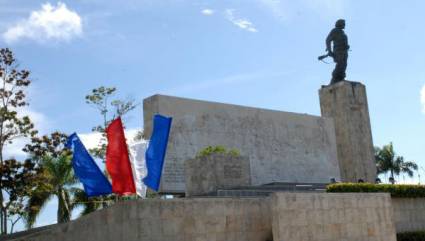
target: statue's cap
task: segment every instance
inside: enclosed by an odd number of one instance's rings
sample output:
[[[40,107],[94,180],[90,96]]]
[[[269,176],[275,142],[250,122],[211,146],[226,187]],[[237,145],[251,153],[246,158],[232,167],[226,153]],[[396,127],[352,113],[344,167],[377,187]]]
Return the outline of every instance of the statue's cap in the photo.
[[[335,24],[335,27],[338,28],[344,28],[345,26],[345,20],[343,19],[338,19]]]

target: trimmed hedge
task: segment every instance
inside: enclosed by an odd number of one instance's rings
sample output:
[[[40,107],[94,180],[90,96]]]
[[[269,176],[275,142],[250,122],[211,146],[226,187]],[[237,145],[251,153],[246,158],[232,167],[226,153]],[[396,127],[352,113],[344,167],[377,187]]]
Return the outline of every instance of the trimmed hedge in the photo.
[[[398,233],[397,236],[397,241],[425,241],[425,231],[415,231],[413,232],[408,232]]]
[[[380,192],[390,193],[392,197],[409,198],[425,198],[425,185],[402,185],[382,184],[360,183],[337,183],[328,185],[326,191],[333,193],[340,193],[371,192],[373,193]]]

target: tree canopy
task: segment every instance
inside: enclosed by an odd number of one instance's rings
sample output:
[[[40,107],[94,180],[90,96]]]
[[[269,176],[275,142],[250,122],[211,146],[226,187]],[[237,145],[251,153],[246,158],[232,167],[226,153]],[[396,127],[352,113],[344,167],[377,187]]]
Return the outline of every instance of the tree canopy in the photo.
[[[375,157],[377,168],[377,173],[379,174],[390,173],[390,181],[393,185],[395,182],[395,177],[405,172],[409,177],[413,177],[414,171],[418,169],[418,165],[413,161],[404,161],[404,157],[396,155],[392,143],[387,144],[389,145],[385,145],[381,148],[375,146]]]

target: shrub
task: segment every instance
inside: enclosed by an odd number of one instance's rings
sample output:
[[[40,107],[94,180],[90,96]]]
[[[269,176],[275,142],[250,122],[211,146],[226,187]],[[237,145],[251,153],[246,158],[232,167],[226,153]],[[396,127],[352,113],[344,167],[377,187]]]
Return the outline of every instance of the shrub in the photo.
[[[425,231],[415,231],[413,232],[408,232],[398,233],[397,236],[397,241],[425,241]]]
[[[232,149],[228,150],[223,146],[208,146],[197,153],[197,157],[203,157],[208,156],[214,154],[221,154],[233,156],[240,156],[240,152],[236,149]]]
[[[327,192],[337,193],[356,192],[381,192],[390,193],[392,197],[413,198],[425,198],[425,185],[402,185],[382,184],[360,183],[337,183],[335,184],[331,184],[327,186]]]

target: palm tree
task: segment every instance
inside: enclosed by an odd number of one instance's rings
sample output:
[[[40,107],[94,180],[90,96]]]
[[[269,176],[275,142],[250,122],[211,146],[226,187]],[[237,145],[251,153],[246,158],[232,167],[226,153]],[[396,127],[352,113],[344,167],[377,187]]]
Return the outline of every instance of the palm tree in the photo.
[[[411,161],[404,161],[404,157],[396,155],[393,148],[393,144],[391,143],[387,145],[382,148],[375,147],[375,158],[377,166],[377,173],[380,174],[390,172],[390,181],[393,185],[395,182],[394,175],[398,175],[401,173],[406,173],[409,177],[413,177],[413,171],[418,170],[418,166],[415,162]]]
[[[41,184],[35,189],[27,203],[27,214],[25,220],[27,227],[29,228],[33,226],[37,217],[42,209],[51,198],[55,197],[58,199],[57,220],[58,223],[66,222],[70,220],[73,207],[72,198],[77,189],[73,186],[78,182],[74,174],[71,162],[71,155],[67,154],[62,154],[57,157],[53,157],[49,155],[41,157],[40,164],[43,169],[43,174],[46,181]]]

